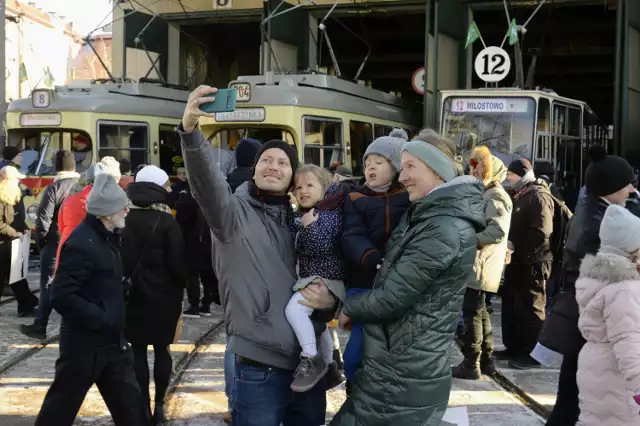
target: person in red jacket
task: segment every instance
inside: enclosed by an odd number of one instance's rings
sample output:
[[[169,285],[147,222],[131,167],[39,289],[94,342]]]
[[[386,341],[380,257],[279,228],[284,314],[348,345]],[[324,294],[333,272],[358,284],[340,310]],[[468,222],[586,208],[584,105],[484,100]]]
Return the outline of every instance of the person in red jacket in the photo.
[[[91,165],[83,175],[78,185],[73,189],[69,197],[65,200],[60,209],[58,216],[58,225],[60,233],[60,241],[58,246],[55,269],[57,269],[59,256],[63,245],[71,233],[84,219],[86,215],[86,201],[93,184],[96,168],[102,168],[115,179],[118,184],[121,178],[119,162],[112,157],[105,157],[97,164]]]

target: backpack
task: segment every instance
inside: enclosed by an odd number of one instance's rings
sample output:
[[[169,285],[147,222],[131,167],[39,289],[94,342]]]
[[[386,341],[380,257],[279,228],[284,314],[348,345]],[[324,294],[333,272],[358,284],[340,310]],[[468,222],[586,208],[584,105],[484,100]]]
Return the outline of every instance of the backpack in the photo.
[[[552,270],[552,275],[558,266],[562,264],[565,243],[567,238],[569,222],[573,215],[573,214],[564,201],[553,195],[549,192],[548,194],[553,201],[554,206],[553,223],[553,230],[550,239],[550,246],[553,257]]]

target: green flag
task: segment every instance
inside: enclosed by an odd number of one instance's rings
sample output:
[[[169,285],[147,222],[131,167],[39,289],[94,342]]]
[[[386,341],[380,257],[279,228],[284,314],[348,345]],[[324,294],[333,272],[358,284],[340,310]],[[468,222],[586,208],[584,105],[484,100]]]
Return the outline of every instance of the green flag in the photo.
[[[468,34],[466,40],[465,49],[469,46],[473,44],[479,37],[480,39],[480,32],[475,22],[472,22],[470,25],[468,30]]]
[[[518,37],[518,33],[517,29],[516,20],[514,19],[513,18],[510,24],[508,32],[509,42],[510,45],[513,45],[517,43],[519,39]]]
[[[52,87],[54,82],[55,82],[55,79],[52,74],[48,65],[45,71],[45,85],[48,87]]]
[[[21,83],[28,80],[28,76],[26,66],[23,62],[20,64],[19,73],[19,79],[20,83]]]

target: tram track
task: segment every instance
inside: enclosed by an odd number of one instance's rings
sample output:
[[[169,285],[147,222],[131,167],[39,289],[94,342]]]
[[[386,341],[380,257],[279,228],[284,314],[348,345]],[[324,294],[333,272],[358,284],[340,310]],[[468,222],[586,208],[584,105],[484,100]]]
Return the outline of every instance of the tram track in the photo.
[[[495,384],[513,397],[522,404],[544,419],[547,420],[550,415],[550,411],[543,405],[530,396],[523,390],[504,375],[497,370],[493,375],[487,377]],[[457,339],[454,342],[462,352],[462,346]]]
[[[195,361],[199,354],[201,349],[207,346],[213,342],[222,330],[224,326],[224,319],[216,322],[201,336],[194,342],[194,348],[178,361],[174,369],[167,392],[165,406],[170,407],[169,418],[173,418],[176,413],[180,412],[181,407],[180,404],[173,404],[171,403],[174,397],[180,381],[190,365]]]

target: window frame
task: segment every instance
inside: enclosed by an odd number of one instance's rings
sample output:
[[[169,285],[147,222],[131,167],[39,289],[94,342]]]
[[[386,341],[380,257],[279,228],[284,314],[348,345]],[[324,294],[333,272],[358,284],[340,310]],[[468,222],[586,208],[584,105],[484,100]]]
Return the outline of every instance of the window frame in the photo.
[[[341,165],[345,162],[346,152],[346,143],[344,133],[345,126],[343,118],[336,118],[304,114],[301,118],[301,140],[303,161],[306,162],[305,155],[305,151],[307,147],[323,151],[339,151],[340,155],[339,156]],[[307,145],[306,140],[305,120],[320,122],[325,122],[338,123],[340,126],[340,131],[338,132],[340,139],[340,147],[332,146],[328,146],[324,145],[324,140],[322,145],[311,144]]]
[[[101,119],[96,121],[96,143],[95,147],[97,156],[97,161],[100,161],[100,152],[102,148],[100,136],[100,126],[103,125],[119,126],[138,127],[144,127],[146,130],[146,148],[130,148],[108,147],[103,148],[106,150],[129,151],[145,151],[145,161],[141,164],[149,164],[150,158],[150,149],[151,137],[150,133],[151,129],[149,124],[146,122],[124,121],[116,120],[107,120]]]

